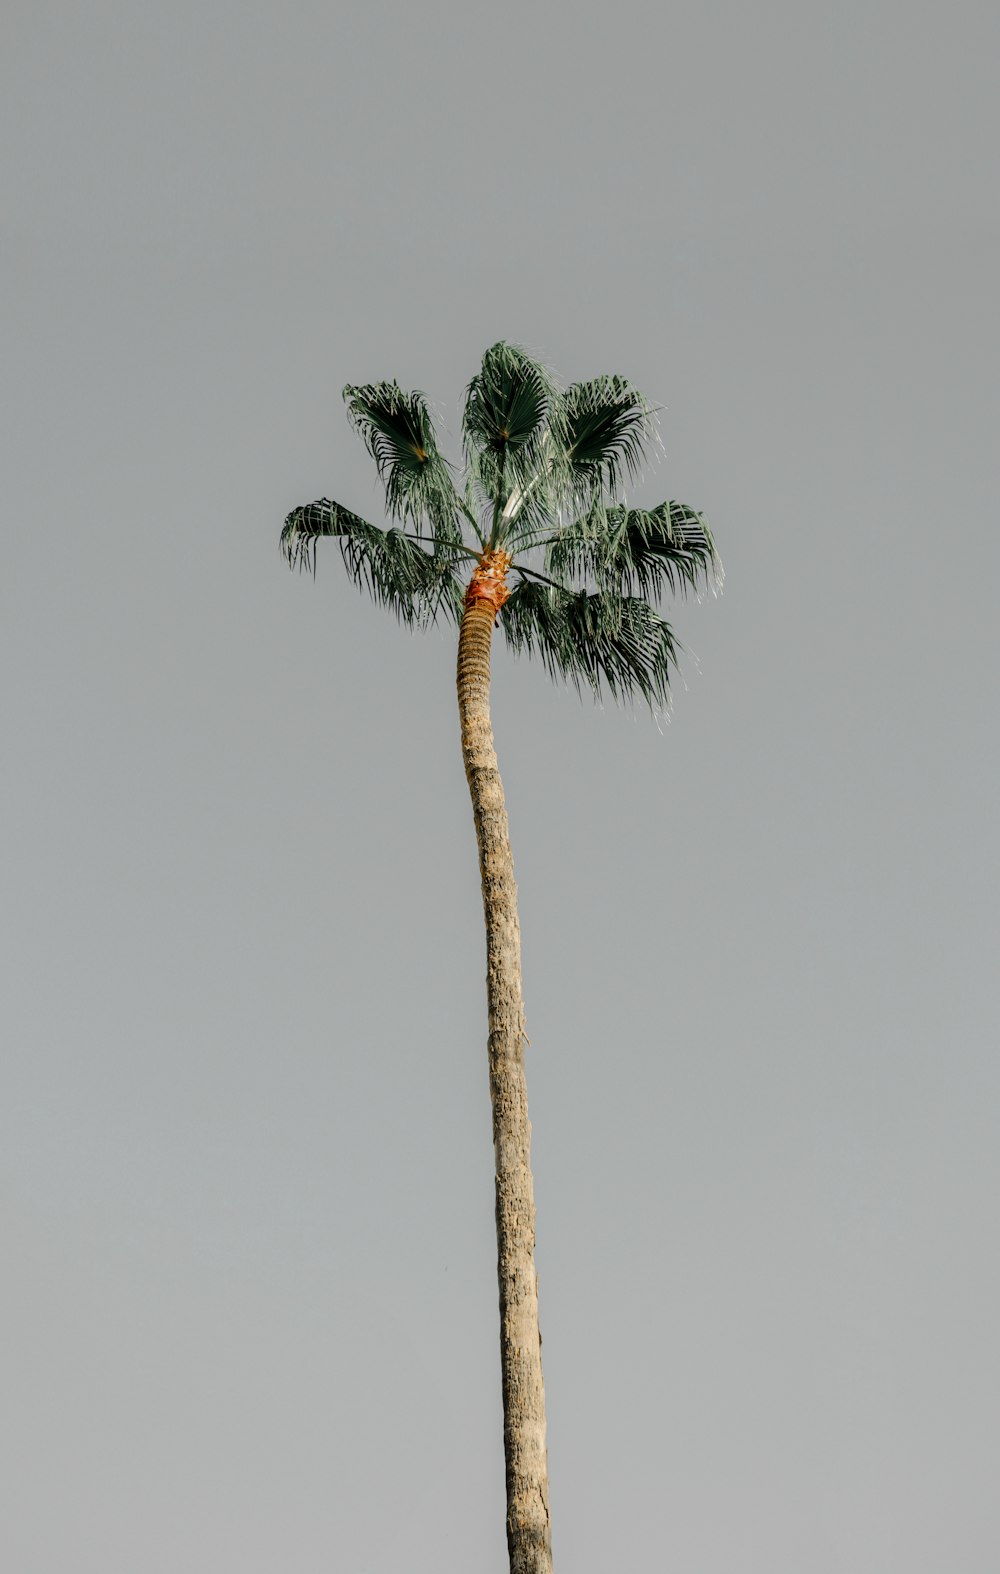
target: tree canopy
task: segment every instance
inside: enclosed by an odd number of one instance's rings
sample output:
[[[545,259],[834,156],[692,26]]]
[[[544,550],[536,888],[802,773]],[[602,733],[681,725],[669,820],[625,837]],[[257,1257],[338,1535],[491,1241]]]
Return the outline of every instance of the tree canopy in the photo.
[[[516,346],[501,342],[488,349],[467,390],[462,419],[463,473],[441,454],[426,397],[389,381],[344,388],[349,418],[371,452],[384,487],[389,528],[382,529],[327,498],[291,511],[280,540],[289,565],[315,570],[317,541],[337,536],[349,576],[407,625],[422,627],[443,616],[462,620],[466,570],[488,552],[508,553],[516,580],[497,618],[512,649],[539,655],[551,676],[621,699],[640,697],[653,706],[666,704],[678,650],[671,628],[654,607],[664,595],[692,593],[721,581],[721,563],[704,515],[674,500],[646,509],[627,506],[625,486],[636,481],[657,439],[654,408],[632,384],[616,374],[560,387],[547,368]]]

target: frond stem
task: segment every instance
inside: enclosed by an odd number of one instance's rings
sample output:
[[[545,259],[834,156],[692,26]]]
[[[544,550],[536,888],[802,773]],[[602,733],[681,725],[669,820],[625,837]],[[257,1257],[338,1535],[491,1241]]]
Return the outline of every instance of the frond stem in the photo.
[[[531,577],[560,590],[567,588],[556,581],[537,571],[523,566],[515,561],[511,566],[513,570],[523,575]]]
[[[488,550],[488,543],[481,530],[478,522],[474,514],[465,502],[459,497],[458,502],[459,507],[471,525],[482,550]],[[474,553],[469,553],[474,557],[479,556]]]
[[[551,523],[547,523],[538,532],[529,534],[525,537],[519,537],[517,541],[518,549],[522,551],[531,550],[539,546],[543,547],[554,543],[558,538],[558,530],[555,534],[551,534]]]
[[[478,562],[480,555],[465,545],[449,545],[449,550]],[[426,547],[429,541],[434,542],[432,537],[415,535],[401,530],[401,534],[407,539]],[[433,555],[431,553],[427,553],[428,558]]]
[[[495,550],[497,546],[499,525],[503,516],[501,512],[502,505],[501,500],[503,493],[504,474],[506,463],[507,452],[506,447],[501,451],[499,477],[496,496],[494,501],[493,516],[488,547],[488,550]]]

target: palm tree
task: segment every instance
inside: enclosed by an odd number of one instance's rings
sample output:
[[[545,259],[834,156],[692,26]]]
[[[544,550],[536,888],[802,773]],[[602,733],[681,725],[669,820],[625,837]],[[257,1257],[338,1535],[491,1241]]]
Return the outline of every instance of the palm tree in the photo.
[[[666,705],[678,648],[670,627],[649,604],[665,591],[684,593],[718,577],[719,563],[711,534],[701,514],[672,500],[649,510],[627,507],[622,493],[655,438],[654,409],[624,377],[605,376],[560,389],[545,368],[521,349],[501,342],[489,349],[468,388],[462,421],[466,472],[461,487],[440,451],[425,397],[388,381],[344,388],[350,421],[365,440],[384,485],[390,528],[380,529],[328,498],[291,511],[282,530],[281,545],[290,565],[315,569],[318,538],[337,536],[348,574],[408,626],[425,626],[443,614],[459,624],[457,683],[463,757],[475,819],[486,927],[489,1079],[494,1140],[508,1543],[511,1574],[549,1574],[552,1568],[544,1403],[534,1250],[535,1224],[524,1058],[525,1037],[517,899],[506,812],[490,717],[490,649],[497,619],[512,649],[538,654],[551,675],[620,699],[640,697],[653,708]]]

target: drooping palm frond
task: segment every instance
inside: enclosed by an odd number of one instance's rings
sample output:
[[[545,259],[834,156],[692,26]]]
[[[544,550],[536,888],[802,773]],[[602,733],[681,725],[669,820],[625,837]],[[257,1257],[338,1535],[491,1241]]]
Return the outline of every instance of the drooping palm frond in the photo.
[[[454,571],[454,563],[464,550],[452,551],[438,542],[432,553],[398,529],[381,530],[335,502],[323,499],[290,512],[281,533],[281,547],[290,567],[316,569],[316,541],[321,537],[338,537],[345,566],[357,586],[368,590],[376,602],[389,608],[406,626],[423,626],[434,621],[441,611],[460,622],[463,606],[463,589]]]
[[[613,501],[620,496],[625,480],[634,480],[640,471],[645,457],[656,436],[654,410],[643,394],[621,376],[609,375],[570,385],[560,397],[564,442],[561,458],[565,486],[574,501],[587,499],[598,506],[606,493]]]
[[[412,523],[418,534],[428,529],[437,537],[449,536],[461,540],[457,521],[458,499],[447,464],[439,450],[428,405],[423,393],[403,391],[394,381],[364,385],[347,385],[342,392],[351,422],[362,437],[374,459],[385,488],[388,515]]]
[[[620,505],[605,509],[596,507],[578,521],[559,530],[543,543],[547,570],[560,580],[594,578],[601,588],[620,591],[636,591],[655,598],[667,590],[681,594],[721,581],[722,570],[714,540],[703,515],[673,499],[651,510],[628,509]]]
[[[677,647],[671,628],[644,600],[607,591],[591,593],[525,580],[515,588],[500,611],[500,621],[512,650],[538,654],[552,678],[566,678],[579,689],[586,686],[598,697],[605,687],[616,700],[641,696],[651,707],[668,705],[670,672],[677,665]]]
[[[516,490],[525,499],[537,496],[539,483],[548,469],[544,448],[551,410],[557,409],[555,384],[545,367],[520,348],[500,341],[485,352],[480,370],[468,385],[463,421],[463,433],[468,469],[483,498],[493,507],[495,518]]]

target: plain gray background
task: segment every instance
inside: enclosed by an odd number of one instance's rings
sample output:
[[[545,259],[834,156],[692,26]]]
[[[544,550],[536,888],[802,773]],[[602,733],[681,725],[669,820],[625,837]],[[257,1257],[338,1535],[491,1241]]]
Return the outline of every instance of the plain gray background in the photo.
[[[725,594],[670,614],[688,653],[670,725],[594,707],[498,649],[494,713],[521,890],[555,1555],[563,1574],[638,1568],[700,1574],[994,1574],[999,1562],[1000,1080],[995,1044],[996,513],[988,446],[996,431],[995,33],[987,4],[370,4],[8,4],[3,29],[5,985],[2,1118],[4,1498],[0,1551],[11,1574],[500,1573],[506,1566],[480,896],[453,694],[454,635],[411,636],[356,594],[328,543],[315,584],[282,569],[276,539],[286,511],[325,493],[381,522],[374,470],[343,416],[341,385],[393,375],[435,399],[456,457],[461,394],[486,345],[503,336],[543,354],[567,380],[620,370],[661,404],[666,458],[634,497],[679,497],[708,512],[727,563]]]

